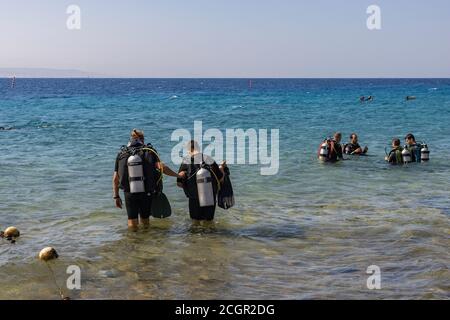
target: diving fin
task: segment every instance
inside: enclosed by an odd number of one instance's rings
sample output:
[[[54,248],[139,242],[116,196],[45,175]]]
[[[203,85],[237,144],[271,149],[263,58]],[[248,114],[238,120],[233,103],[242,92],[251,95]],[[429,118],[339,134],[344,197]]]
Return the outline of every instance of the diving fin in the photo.
[[[161,193],[154,194],[152,197],[151,214],[154,218],[159,218],[161,219],[166,218],[171,216],[171,207],[169,202],[168,199],[165,194],[161,192]]]
[[[224,170],[225,176],[223,180],[223,182],[220,189],[218,193],[218,206],[226,210],[234,206],[235,203],[233,189],[230,178],[230,172],[228,167],[225,167]]]

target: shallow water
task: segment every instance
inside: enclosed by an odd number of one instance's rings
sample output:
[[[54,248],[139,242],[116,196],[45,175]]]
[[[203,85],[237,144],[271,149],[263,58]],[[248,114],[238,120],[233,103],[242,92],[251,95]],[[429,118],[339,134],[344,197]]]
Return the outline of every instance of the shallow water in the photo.
[[[450,297],[449,246],[450,181],[449,166],[450,80],[254,80],[251,90],[246,80],[38,80],[18,79],[15,90],[8,89],[9,80],[0,80],[0,126],[14,129],[0,132],[0,228],[15,224],[23,233],[14,246],[0,241],[0,298],[33,298],[58,299],[58,293],[47,269],[35,256],[47,244],[56,247],[61,257],[51,265],[61,286],[65,281],[67,266],[75,264],[82,269],[82,290],[67,292],[72,298],[127,299],[191,298],[195,299],[242,298],[306,299],[313,298],[433,299]],[[237,206],[228,212],[218,209],[215,230],[192,228],[187,214],[187,200],[171,178],[165,178],[165,191],[175,212],[169,220],[153,221],[151,230],[127,233],[125,212],[113,208],[110,184],[115,155],[133,127],[143,128],[147,136],[170,166],[170,150],[177,143],[169,141],[172,130],[179,128],[192,129],[194,120],[202,120],[204,128],[276,128],[280,129],[280,173],[270,178],[259,174],[260,166],[231,166]],[[336,130],[342,131],[345,137],[354,131],[359,132],[361,143],[369,145],[371,156],[353,159],[333,166],[321,165],[314,158],[320,140]],[[383,162],[384,150],[393,136],[402,137],[410,131],[430,145],[432,162],[402,167],[389,167]],[[368,291],[366,268],[378,264],[382,273],[382,290]],[[362,104],[357,101],[360,95],[375,95],[375,102]],[[417,101],[404,102],[405,95],[416,95]]]

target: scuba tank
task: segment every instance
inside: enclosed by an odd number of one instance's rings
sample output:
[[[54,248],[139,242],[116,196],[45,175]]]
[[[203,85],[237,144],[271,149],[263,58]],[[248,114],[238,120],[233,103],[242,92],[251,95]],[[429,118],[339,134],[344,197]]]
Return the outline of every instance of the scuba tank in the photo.
[[[406,145],[402,152],[402,157],[403,161],[406,165],[406,163],[411,163],[412,161],[411,153],[410,152],[407,148],[407,147]]]
[[[424,161],[429,161],[430,159],[429,154],[430,156],[430,152],[428,148],[427,144],[423,143],[422,145],[421,154],[421,160]]]
[[[346,144],[344,150],[345,154],[350,155],[354,152],[353,151],[352,145],[348,144]]]
[[[319,153],[319,159],[324,161],[327,160],[329,152],[328,146],[328,142],[326,141],[321,145]]]
[[[211,174],[208,169],[205,168],[204,162],[201,167],[196,174],[196,180],[197,186],[198,196],[200,207],[206,207],[215,205],[215,201],[213,189],[212,180]]]
[[[130,193],[141,193],[145,192],[145,186],[144,182],[145,178],[144,177],[143,162],[142,158],[138,155],[133,155],[128,158],[127,162],[129,179],[130,189]]]

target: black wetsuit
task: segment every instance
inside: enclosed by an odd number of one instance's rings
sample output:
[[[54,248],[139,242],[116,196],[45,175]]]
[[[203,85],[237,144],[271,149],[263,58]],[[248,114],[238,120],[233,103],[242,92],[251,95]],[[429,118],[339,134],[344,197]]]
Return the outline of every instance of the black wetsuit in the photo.
[[[344,148],[344,152],[347,154],[351,154],[356,150],[360,148],[361,148],[359,144],[357,143],[353,143],[349,142],[351,143],[346,144]]]
[[[343,159],[343,149],[341,144],[333,140],[334,142],[334,150],[332,150],[328,159],[328,161],[333,162],[335,162],[341,159]]]
[[[223,175],[215,161],[211,158],[197,153],[194,160],[194,157],[185,158],[179,169],[179,172],[186,172],[187,178],[183,181],[178,181],[183,183],[183,188],[187,197],[189,198],[189,211],[191,219],[210,221],[214,219],[216,204],[216,200],[214,206],[200,207],[197,190],[196,173],[200,168],[201,161],[198,157],[203,157],[203,159],[209,166],[213,174],[211,173],[214,197],[217,200],[218,185]]]
[[[126,212],[127,210],[128,219],[132,220],[140,218],[143,219],[147,219],[151,216],[152,194],[150,193],[130,193],[129,186],[125,186],[121,185],[121,189],[123,189],[124,193]],[[152,158],[148,161],[152,163],[156,163],[159,161],[153,153],[147,152],[144,156]],[[115,165],[115,172],[119,173],[119,162],[121,154],[120,152],[116,158]],[[124,170],[128,170],[125,167]]]

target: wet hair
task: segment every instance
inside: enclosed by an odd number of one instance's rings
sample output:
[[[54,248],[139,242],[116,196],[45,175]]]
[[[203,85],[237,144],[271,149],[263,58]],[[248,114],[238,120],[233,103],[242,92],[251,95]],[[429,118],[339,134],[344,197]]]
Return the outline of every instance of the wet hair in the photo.
[[[392,141],[392,144],[397,147],[400,146],[401,142],[400,139],[396,138],[395,137]]]
[[[414,141],[416,141],[414,135],[410,133],[405,136],[405,140],[409,140],[410,139]]]
[[[144,139],[144,131],[142,130],[137,129],[133,129],[131,132],[131,138],[134,139]]]
[[[342,136],[341,132],[336,132],[334,135],[335,139],[337,137],[342,137]]]
[[[353,136],[357,137],[357,134],[356,133],[352,133],[350,136],[350,139],[353,139]]]

